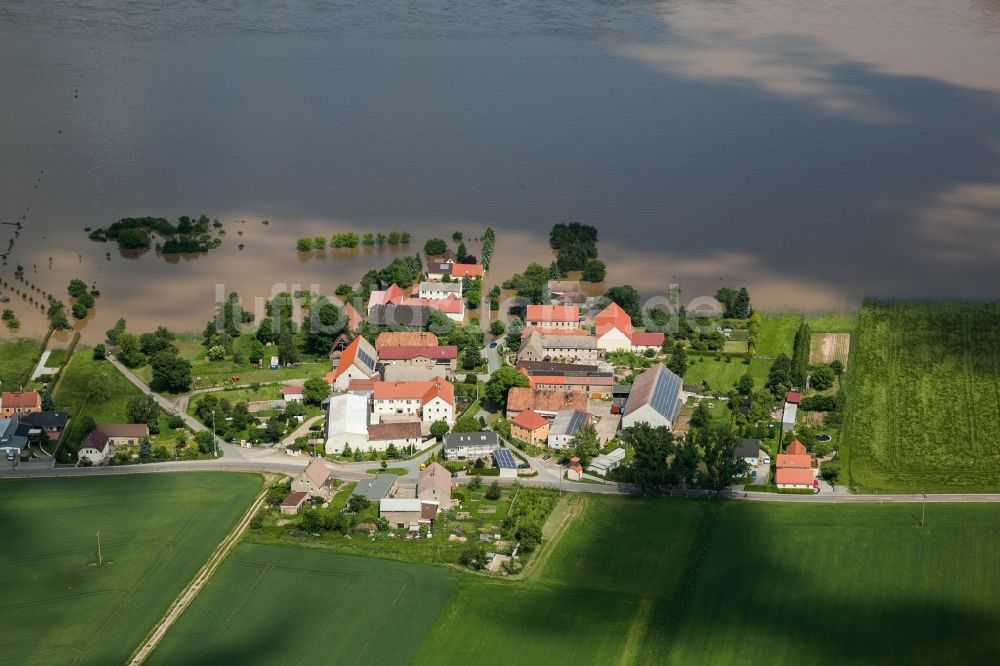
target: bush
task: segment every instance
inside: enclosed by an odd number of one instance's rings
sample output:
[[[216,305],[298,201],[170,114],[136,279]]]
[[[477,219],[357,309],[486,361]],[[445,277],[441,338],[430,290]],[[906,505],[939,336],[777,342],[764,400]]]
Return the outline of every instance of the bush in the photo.
[[[502,490],[499,481],[494,480],[486,490],[484,494],[485,498],[491,500],[497,500],[501,498]]]

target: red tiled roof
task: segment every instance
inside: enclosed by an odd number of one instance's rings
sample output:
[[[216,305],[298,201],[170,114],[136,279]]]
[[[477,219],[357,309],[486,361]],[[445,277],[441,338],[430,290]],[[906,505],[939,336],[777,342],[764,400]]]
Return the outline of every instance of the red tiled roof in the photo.
[[[800,392],[791,391],[786,394],[786,402],[797,404],[800,404],[801,396]]]
[[[616,328],[627,336],[630,336],[632,332],[631,320],[628,314],[616,303],[613,302],[595,317],[595,324],[596,334],[599,338],[614,328]]]
[[[98,424],[84,439],[81,443],[81,448],[92,448],[103,452],[111,438],[132,438],[137,439],[150,436],[147,424]]]
[[[511,424],[516,425],[529,431],[534,431],[548,425],[548,421],[543,417],[537,413],[531,410],[527,410],[521,412],[511,420]]]
[[[792,455],[807,455],[808,452],[805,446],[797,439],[787,445],[785,453]]]
[[[587,395],[579,391],[542,390],[520,387],[514,387],[508,392],[507,407],[508,411],[521,412],[529,409],[554,413],[564,409],[578,409],[582,411],[587,411]]]
[[[579,319],[579,308],[575,306],[530,305],[526,307],[526,314],[525,321],[577,322]]]
[[[574,462],[569,465],[569,469],[582,474],[583,470],[582,465],[578,462]]]
[[[420,399],[423,405],[439,396],[451,405],[455,405],[454,386],[440,377],[434,380],[423,382],[394,382],[374,381],[373,396],[375,400],[389,400]]]
[[[297,507],[301,505],[308,496],[306,492],[299,491],[290,493],[281,503],[281,507]]]
[[[380,360],[411,360],[415,358],[424,357],[431,359],[453,360],[458,358],[457,346],[451,345],[444,346],[399,346],[382,348],[379,353]]]
[[[332,383],[354,363],[362,338],[359,336],[352,341],[343,351],[341,355],[338,367],[332,374],[332,379],[327,374],[328,383]]]
[[[811,470],[807,469],[793,468],[779,468],[776,472],[776,485],[814,485],[816,481]]]
[[[631,340],[633,346],[660,347],[663,345],[665,338],[665,334],[661,332],[646,332],[642,333],[632,333]]]
[[[359,312],[349,303],[344,305],[342,310],[347,318],[348,330],[354,332],[359,329],[363,322],[363,318]]]
[[[40,393],[33,391],[27,392],[3,392],[0,396],[0,407],[12,409],[39,408],[41,403]]]
[[[778,454],[776,465],[779,469],[785,468],[812,469],[813,459],[810,455],[800,455]]]
[[[453,265],[451,271],[452,277],[462,278],[467,277],[474,278],[479,277],[483,277],[484,273],[483,266],[478,264],[463,264],[459,263]]]
[[[370,379],[363,379],[358,378],[352,379],[348,382],[348,392],[368,391],[372,391],[374,387],[374,380]]]
[[[383,332],[378,335],[375,342],[375,347],[380,353],[386,347],[404,347],[427,346],[438,346],[438,338],[434,333],[426,332]]]
[[[519,371],[528,377],[532,386],[539,384],[546,385],[585,386],[614,386],[614,376],[574,376],[552,375],[528,375],[527,371],[523,369]]]
[[[304,386],[285,386],[281,387],[280,391],[282,395],[300,395],[304,394]]]
[[[410,422],[372,424],[368,426],[368,437],[369,441],[380,441],[421,438],[421,424],[415,420]]]

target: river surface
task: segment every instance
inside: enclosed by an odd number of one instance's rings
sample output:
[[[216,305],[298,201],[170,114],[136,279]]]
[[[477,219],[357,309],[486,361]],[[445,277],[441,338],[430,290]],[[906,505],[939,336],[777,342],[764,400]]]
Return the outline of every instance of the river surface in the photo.
[[[671,2],[624,0],[223,1],[0,0],[0,221],[23,223],[0,277],[12,283],[15,264],[24,265],[26,281],[64,297],[70,277],[96,283],[103,296],[81,328],[92,342],[121,315],[138,331],[160,324],[197,331],[210,316],[216,293],[236,290],[248,301],[269,296],[276,284],[316,285],[325,293],[388,261],[398,252],[389,248],[300,255],[294,239],[339,231],[410,230],[415,253],[428,237],[479,236],[488,224],[498,231],[491,281],[502,279],[532,260],[550,262],[546,233],[553,223],[574,220],[598,226],[610,284],[631,283],[651,297],[680,282],[685,300],[728,284],[748,285],[755,305],[766,309],[822,310],[857,307],[864,296],[997,298],[1000,279],[1000,1],[994,0],[678,0]],[[113,245],[91,243],[83,230],[134,215],[178,216],[204,213],[225,223],[226,237],[220,249],[199,257],[122,256]],[[42,331],[44,319],[15,296],[13,306],[27,334]],[[0,225],[0,252],[17,227]]]

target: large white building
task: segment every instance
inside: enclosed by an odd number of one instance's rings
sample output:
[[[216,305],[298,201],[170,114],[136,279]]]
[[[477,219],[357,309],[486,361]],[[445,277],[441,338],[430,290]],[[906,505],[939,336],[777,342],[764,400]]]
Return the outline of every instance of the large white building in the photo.
[[[450,425],[455,423],[455,396],[452,384],[439,377],[431,381],[423,382],[393,382],[375,381],[373,392],[373,414],[382,421],[387,417],[414,416],[427,425],[442,419]]]
[[[441,300],[453,297],[458,298],[462,298],[462,280],[451,282],[419,282],[418,295],[421,299]]]
[[[669,428],[676,422],[682,403],[681,399],[682,379],[661,364],[657,364],[644,372],[634,381],[625,406],[621,427],[626,428],[644,421],[652,426],[665,426]]]
[[[368,396],[350,393],[345,393],[332,396],[329,401],[327,417],[325,451],[329,454],[338,454],[343,452],[346,445],[350,446],[352,450],[366,450],[368,446],[368,425],[369,403]]]

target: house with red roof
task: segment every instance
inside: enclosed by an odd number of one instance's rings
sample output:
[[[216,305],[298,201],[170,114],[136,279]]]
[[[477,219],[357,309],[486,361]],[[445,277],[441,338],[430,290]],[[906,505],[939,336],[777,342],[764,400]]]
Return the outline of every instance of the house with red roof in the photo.
[[[641,353],[649,349],[657,351],[661,349],[665,339],[665,333],[649,332],[637,332],[633,330],[630,316],[616,303],[612,302],[595,317],[595,333],[598,348],[606,352],[621,351],[631,351],[637,353]]]
[[[454,410],[456,402],[453,385],[441,377],[423,382],[396,382],[374,381],[372,400],[373,414],[383,421],[395,419],[403,421],[406,416],[415,417],[428,426],[435,421],[442,420],[453,426],[455,420]]]
[[[549,421],[541,415],[534,411],[529,409],[518,413],[510,422],[512,436],[533,445],[541,445],[547,439],[549,431],[550,425]]]
[[[815,457],[811,456],[801,442],[796,439],[786,447],[786,452],[778,455],[776,461],[775,485],[779,488],[819,490],[818,471],[818,463]]]
[[[41,412],[41,396],[37,391],[21,392],[12,392],[4,391],[0,396],[0,418],[9,418],[18,414],[24,414],[37,412]]]
[[[451,269],[451,278],[459,280],[467,277],[471,279],[483,277],[485,271],[482,265],[478,264],[454,263]]]
[[[99,424],[82,440],[78,454],[78,461],[96,465],[100,465],[109,461],[114,455],[116,446],[138,446],[142,439],[149,436],[149,427],[145,424]]]
[[[357,336],[344,350],[337,361],[338,365],[326,376],[327,381],[335,391],[346,391],[351,381],[357,379],[372,379],[377,376],[377,367],[378,355],[374,347],[362,336]]]
[[[525,322],[526,327],[545,329],[558,329],[560,333],[566,329],[580,329],[580,311],[577,305],[528,305],[526,309]]]
[[[571,462],[567,468],[566,477],[569,480],[578,481],[582,480],[583,474],[583,468],[578,459],[576,462]]]

